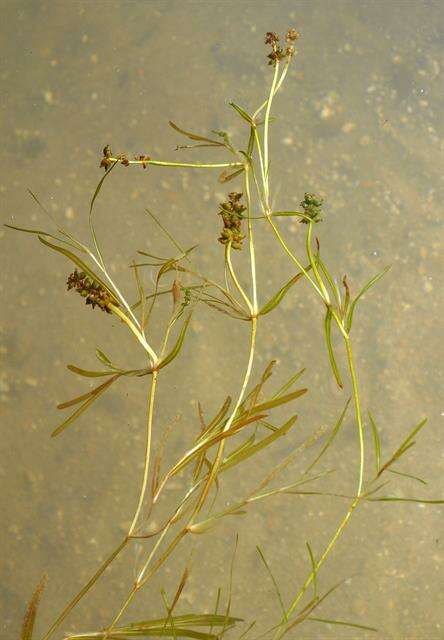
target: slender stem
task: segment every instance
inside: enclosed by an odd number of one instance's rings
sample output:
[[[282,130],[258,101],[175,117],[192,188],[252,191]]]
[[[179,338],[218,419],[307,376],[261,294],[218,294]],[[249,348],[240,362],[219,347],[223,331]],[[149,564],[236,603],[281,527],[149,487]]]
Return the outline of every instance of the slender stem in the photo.
[[[313,222],[310,220],[308,227],[306,239],[306,249],[308,258],[318,285],[322,293],[324,301],[327,305],[330,305],[330,298],[327,290],[321,278],[315,261],[311,250],[312,234]]]
[[[323,300],[323,295],[321,291],[318,286],[310,276],[302,264],[289,248],[281,234],[277,226],[272,219],[271,215],[268,215],[267,218],[277,238],[284,250],[290,258],[299,268],[315,290]]]
[[[190,517],[187,523],[176,535],[165,550],[157,560],[148,573],[146,572],[155,552],[160,544],[161,540],[159,539],[139,574],[136,582],[129,593],[117,615],[108,629],[106,633],[110,633],[129,605],[136,594],[156,572],[168,558],[184,537],[188,534],[190,525],[195,517],[200,511],[204,503],[217,474],[223,454],[226,439],[222,439],[219,444],[214,463]],[[255,348],[257,317],[252,317],[250,348],[248,362],[241,389],[235,406],[228,420],[224,427],[225,432],[231,427],[239,407],[243,399],[251,374]]]
[[[165,161],[145,160],[124,160],[124,165],[147,165],[160,166],[173,167],[196,168],[216,168],[239,167],[243,166],[243,162],[207,163],[189,163]],[[121,158],[116,158],[110,157],[109,162],[118,162],[122,163],[123,159]]]
[[[137,525],[137,522],[142,508],[147,486],[151,443],[154,402],[157,382],[158,371],[153,371],[148,402],[147,421],[147,431],[145,457],[143,479],[138,502],[135,513],[127,534],[123,540],[101,565],[92,577],[68,604],[48,630],[41,640],[48,640],[72,610],[78,603],[95,584],[107,568],[128,543]]]
[[[269,97],[267,103],[264,125],[264,168],[265,174],[264,189],[264,193],[267,209],[269,209],[269,144],[268,140],[269,136],[269,123],[272,101],[274,96],[279,69],[279,62],[276,61],[274,74]]]
[[[255,256],[255,251],[253,233],[251,213],[251,198],[249,177],[250,167],[248,163],[245,167],[245,187],[247,207],[248,223],[249,246],[250,254],[251,276],[251,280],[253,299],[253,310],[252,314],[257,315],[258,310],[257,295],[256,263]]]
[[[348,510],[321,556],[315,563],[315,570],[317,571],[325,561],[341,536],[352,515],[362,498],[362,493],[364,473],[364,431],[362,421],[362,414],[359,395],[358,383],[354,363],[351,343],[349,338],[345,339],[350,377],[352,383],[355,413],[358,429],[360,456],[358,483],[356,495],[350,505]],[[314,572],[312,571],[291,604],[286,613],[287,620],[295,610],[299,602],[314,579]],[[285,634],[285,630],[282,625],[286,622],[281,620],[281,624],[275,634],[272,640],[279,640]]]
[[[154,370],[152,375],[148,404],[146,434],[146,441],[144,467],[142,484],[140,492],[138,504],[128,533],[128,537],[132,535],[136,527],[142,509],[145,496],[148,479],[149,467],[151,450],[152,432],[153,420],[154,402],[157,384],[158,371]]]
[[[232,264],[231,257],[231,243],[226,244],[225,257],[225,261],[232,279],[236,287],[243,298],[252,316],[254,312],[253,307],[247,295],[241,285],[236,275]]]
[[[224,427],[223,433],[229,430],[236,416],[238,410],[243,400],[244,396],[251,374],[255,350],[257,326],[257,319],[254,315],[251,319],[251,325],[250,348],[247,367],[245,373],[241,389],[234,407]],[[200,496],[194,508],[193,513],[187,526],[192,524],[195,517],[199,512],[208,494],[212,484],[217,475],[221,461],[225,445],[226,440],[225,438],[220,441],[214,462],[207,480]]]
[[[289,66],[291,59],[287,59],[285,66],[283,70],[280,78],[275,88],[274,95],[278,92],[286,77]],[[258,108],[254,113],[253,115],[253,119],[255,120],[261,111],[266,107],[268,102],[268,97]]]
[[[141,332],[125,314],[116,306],[112,304],[108,304],[114,314],[118,316],[129,328],[137,338],[144,348],[148,353],[152,361],[154,367],[157,363],[157,355],[149,344],[144,336]]]
[[[111,553],[88,582],[69,603],[64,609],[45,634],[41,640],[47,640],[67,617],[72,610],[97,581],[107,568],[119,554],[121,552],[128,542],[128,537],[125,537],[118,547]]]

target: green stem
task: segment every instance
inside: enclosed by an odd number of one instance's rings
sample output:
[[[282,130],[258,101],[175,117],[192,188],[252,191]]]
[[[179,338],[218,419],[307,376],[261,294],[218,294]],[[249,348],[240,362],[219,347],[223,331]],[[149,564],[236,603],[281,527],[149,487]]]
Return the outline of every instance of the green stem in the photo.
[[[83,598],[99,579],[106,569],[115,559],[128,543],[136,527],[139,516],[142,509],[147,485],[150,455],[154,402],[157,383],[158,371],[153,371],[148,402],[147,419],[147,431],[144,470],[142,484],[137,507],[131,524],[127,534],[123,540],[101,565],[92,577],[68,604],[48,630],[41,640],[48,640],[77,604]]]
[[[128,538],[132,535],[136,527],[142,509],[145,496],[148,479],[150,458],[151,451],[152,431],[153,420],[154,402],[157,384],[158,371],[154,370],[152,374],[151,384],[148,404],[147,419],[145,456],[143,478],[137,508],[128,532]]]
[[[325,561],[336,544],[349,521],[355,509],[358,505],[362,497],[362,493],[364,473],[364,431],[362,421],[362,414],[359,395],[358,383],[353,358],[352,348],[349,337],[345,341],[346,345],[348,366],[353,390],[355,413],[358,429],[360,456],[358,483],[357,491],[355,497],[350,505],[348,510],[321,556],[315,563],[315,569],[310,574],[287,610],[287,619],[293,614],[299,602],[314,579],[314,571],[317,571]],[[286,622],[283,619],[272,640],[280,640],[286,632],[282,625]]]
[[[318,269],[311,250],[312,233],[313,224],[311,220],[308,224],[308,227],[306,239],[306,249],[308,258],[314,274],[315,278],[323,297],[325,304],[329,306],[330,304],[330,298],[327,290],[320,276]]]
[[[268,142],[269,134],[269,121],[271,108],[276,86],[279,69],[279,62],[276,61],[274,74],[266,109],[264,125],[264,169],[265,173],[264,190],[264,194],[267,210],[269,210],[269,140]]]
[[[147,165],[160,166],[173,167],[196,168],[234,168],[243,166],[243,162],[219,163],[188,163],[164,161],[146,160],[129,160],[124,164],[135,165]],[[110,162],[118,162],[122,163],[122,159],[116,158],[109,158]]]
[[[252,315],[256,316],[258,311],[257,296],[256,264],[255,255],[255,249],[254,244],[251,211],[251,198],[249,177],[250,165],[245,165],[245,187],[247,207],[248,225],[249,244],[252,285],[253,303]]]
[[[153,367],[158,363],[157,355],[147,341],[143,334],[125,314],[116,306],[112,304],[108,304],[113,313],[117,316],[126,324],[142,345],[149,355],[152,361]]]
[[[247,295],[241,285],[235,273],[231,260],[231,243],[226,244],[225,257],[225,261],[232,279],[235,285],[245,302],[248,308],[251,315],[253,315],[253,307]]]

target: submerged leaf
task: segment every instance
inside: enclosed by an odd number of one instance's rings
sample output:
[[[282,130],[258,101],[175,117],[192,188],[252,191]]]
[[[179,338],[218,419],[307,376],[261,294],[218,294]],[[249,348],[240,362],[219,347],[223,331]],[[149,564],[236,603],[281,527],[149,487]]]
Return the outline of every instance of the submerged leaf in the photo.
[[[381,447],[379,435],[375,420],[370,412],[368,412],[369,419],[372,432],[375,453],[375,457],[376,473],[379,474],[380,467],[381,451]]]
[[[192,314],[190,313],[184,323],[180,332],[177,340],[173,348],[167,356],[161,360],[157,367],[158,371],[159,370],[164,367],[172,361],[179,353],[182,347],[187,329],[191,318]]]
[[[354,312],[357,304],[360,298],[375,284],[391,269],[391,266],[387,266],[378,274],[371,279],[361,290],[356,297],[352,302],[349,310],[346,323],[346,328],[348,334],[352,326]]]
[[[33,634],[33,630],[39,604],[45,588],[47,580],[47,576],[45,573],[40,580],[26,609],[21,631],[20,640],[32,640]]]
[[[229,104],[248,124],[255,126],[255,124],[253,118],[242,108],[233,101],[230,101]]]
[[[331,336],[331,330],[332,314],[330,306],[326,312],[324,323],[324,331],[328,354],[331,366],[334,376],[339,388],[343,389],[343,384],[334,354]]]
[[[64,408],[80,402],[85,398],[87,398],[85,402],[59,426],[52,432],[51,437],[55,437],[61,433],[85,411],[89,408],[89,406],[113,384],[120,376],[120,374],[115,374],[114,376],[98,387],[86,394],[68,402],[58,406],[58,408]]]
[[[292,278],[271,298],[262,308],[259,312],[259,315],[265,315],[272,311],[281,301],[286,294],[289,290],[297,281],[303,277],[303,273],[299,273]]]

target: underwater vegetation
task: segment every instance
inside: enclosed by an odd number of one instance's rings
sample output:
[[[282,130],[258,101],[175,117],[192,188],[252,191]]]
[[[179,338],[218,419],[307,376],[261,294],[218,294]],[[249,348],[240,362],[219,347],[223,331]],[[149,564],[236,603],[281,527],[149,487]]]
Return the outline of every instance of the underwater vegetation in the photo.
[[[254,112],[230,101],[233,114],[244,122],[246,139],[240,148],[224,130],[200,134],[170,122],[171,127],[188,142],[177,146],[178,151],[212,147],[224,154],[220,162],[177,162],[153,159],[147,152],[131,158],[125,153],[114,154],[109,143],[104,147],[100,165],[104,172],[92,197],[89,210],[90,243],[86,244],[55,223],[55,232],[6,225],[13,229],[36,235],[41,243],[71,263],[65,286],[71,295],[78,294],[94,312],[102,311],[104,324],[110,314],[126,325],[142,352],[145,364],[127,370],[96,348],[99,369],[89,370],[77,365],[67,365],[73,374],[98,381],[95,387],[60,404],[57,408],[70,411],[51,434],[58,438],[121,378],[141,377],[147,380],[144,459],[139,495],[125,536],[93,572],[90,579],[60,612],[55,612],[53,624],[39,637],[33,631],[47,577],[43,577],[32,596],[24,617],[21,640],[47,640],[59,632],[72,610],[84,599],[122,551],[136,541],[143,543],[143,560],[136,577],[105,628],[62,635],[68,640],[127,639],[134,637],[161,637],[215,640],[224,637],[277,640],[297,637],[299,625],[310,623],[349,626],[362,633],[377,631],[372,625],[322,617],[322,603],[343,581],[320,593],[317,577],[360,505],[366,502],[416,502],[434,505],[444,500],[399,497],[386,491],[391,475],[406,476],[423,484],[423,480],[397,468],[397,464],[413,446],[427,419],[422,419],[407,431],[404,441],[392,452],[383,453],[378,428],[371,412],[364,416],[352,340],[355,317],[364,295],[386,275],[390,267],[372,276],[362,287],[352,285],[344,274],[340,286],[323,258],[315,229],[324,217],[324,198],[315,193],[300,194],[300,209],[274,210],[272,203],[270,144],[273,104],[286,79],[300,34],[292,28],[282,37],[271,31],[264,36],[271,79],[267,96]],[[173,554],[180,554],[183,540],[213,530],[228,517],[241,515],[261,501],[280,494],[323,496],[345,500],[344,512],[325,547],[317,554],[307,541],[307,575],[286,603],[263,550],[256,549],[275,591],[279,607],[268,629],[258,629],[254,620],[245,621],[236,616],[231,586],[236,554],[232,558],[228,596],[224,604],[219,590],[213,612],[176,613],[191,570],[187,567],[177,578],[177,591],[171,596],[161,592],[166,614],[161,618],[124,622],[128,607],[141,591],[149,590],[151,578],[163,569]],[[235,183],[217,209],[207,213],[214,218],[214,254],[224,262],[224,281],[211,280],[192,263],[197,246],[184,247],[149,208],[146,212],[172,244],[172,255],[165,257],[139,250],[139,258],[130,265],[135,281],[135,300],[127,300],[107,266],[94,225],[95,206],[103,186],[122,165],[126,170],[174,167],[216,172],[218,184]],[[218,499],[225,472],[237,473],[251,457],[266,455],[267,449],[290,432],[298,419],[293,406],[308,390],[298,386],[304,370],[296,372],[277,388],[269,389],[276,362],[272,360],[256,380],[253,371],[263,316],[279,313],[279,305],[288,292],[304,280],[309,284],[322,311],[327,362],[337,388],[351,390],[332,429],[317,429],[274,467],[242,499],[227,507]],[[173,465],[163,470],[163,449],[169,432],[160,434],[158,451],[152,451],[153,431],[161,428],[154,419],[158,385],[162,384],[163,368],[174,366],[188,335],[188,328],[203,305],[223,315],[226,322],[239,321],[249,326],[249,348],[235,397],[227,396],[212,419],[206,419],[199,404],[195,433]],[[333,445],[349,411],[353,411],[357,441],[355,490],[352,495],[318,489],[316,483],[332,472],[318,467]],[[281,251],[288,257],[288,272],[276,293],[264,295],[257,273],[258,250],[254,240],[257,224],[268,228],[271,251]],[[306,450],[316,449],[312,461],[291,484],[276,485],[279,475]],[[294,218],[305,239],[305,255],[297,255],[280,224],[280,219]],[[168,305],[169,315],[159,344],[152,337],[153,317],[161,305]],[[169,515],[154,532],[149,530],[150,520],[160,504],[166,504]],[[181,481],[181,498],[174,505],[165,490],[175,476]],[[366,468],[365,433],[371,433],[373,465]],[[338,362],[334,339],[339,336],[345,348],[345,362]],[[284,424],[276,425],[275,409],[288,411]],[[240,260],[248,266],[249,280],[246,285],[240,275]],[[157,270],[153,284],[147,276],[146,267]],[[30,194],[47,215],[36,195]]]

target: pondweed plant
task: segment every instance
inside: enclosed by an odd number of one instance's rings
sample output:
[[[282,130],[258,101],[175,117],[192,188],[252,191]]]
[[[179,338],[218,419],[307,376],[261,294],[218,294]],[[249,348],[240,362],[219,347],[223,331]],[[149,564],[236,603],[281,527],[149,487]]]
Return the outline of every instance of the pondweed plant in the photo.
[[[38,236],[39,241],[74,264],[74,271],[68,276],[67,288],[83,297],[88,306],[113,315],[126,325],[144,353],[145,365],[126,370],[97,348],[98,370],[89,370],[69,364],[68,368],[79,376],[104,380],[90,390],[58,406],[72,411],[51,434],[58,437],[122,377],[144,377],[148,380],[144,464],[138,500],[125,536],[55,619],[40,640],[52,638],[78,603],[86,596],[121,552],[136,540],[144,544],[144,557],[134,582],[105,629],[63,636],[69,640],[119,639],[156,636],[215,640],[247,623],[232,615],[231,585],[225,607],[221,606],[219,590],[214,613],[174,614],[188,577],[188,567],[178,581],[177,591],[171,599],[162,591],[166,614],[162,618],[123,623],[122,619],[130,603],[180,548],[183,539],[202,534],[217,526],[225,517],[242,514],[255,503],[278,494],[324,495],[344,498],[349,504],[324,550],[316,556],[307,542],[308,575],[289,602],[285,603],[262,549],[258,553],[275,587],[281,610],[267,630],[257,633],[254,621],[238,629],[236,637],[278,639],[297,636],[297,626],[308,621],[352,626],[363,631],[372,631],[374,627],[323,618],[317,611],[323,601],[339,584],[322,594],[318,592],[317,576],[359,505],[366,501],[406,501],[438,504],[444,501],[397,497],[383,494],[390,472],[423,481],[393,467],[415,443],[414,439],[427,421],[419,421],[395,452],[383,458],[377,427],[371,413],[365,426],[352,343],[352,333],[356,309],[363,295],[387,273],[388,267],[373,277],[354,295],[345,275],[340,287],[321,256],[320,246],[313,229],[323,219],[323,198],[310,192],[302,196],[300,210],[273,211],[271,195],[269,138],[273,101],[283,85],[293,59],[299,32],[290,28],[283,41],[273,32],[265,34],[272,79],[267,98],[252,114],[231,101],[233,112],[244,121],[248,134],[245,146],[238,148],[225,131],[214,131],[208,136],[191,132],[169,122],[175,131],[193,143],[177,146],[181,149],[213,147],[228,157],[220,162],[178,162],[155,160],[145,153],[130,160],[126,153],[114,154],[107,144],[100,165],[105,170],[92,198],[89,211],[91,245],[84,243],[56,224],[56,232],[12,227]],[[216,171],[220,184],[238,180],[239,184],[219,205],[219,228],[214,211],[215,230],[224,258],[225,280],[221,283],[208,278],[193,265],[193,247],[183,248],[155,214],[146,210],[174,245],[174,254],[167,258],[139,250],[145,261],[131,264],[137,288],[136,302],[127,301],[107,267],[94,226],[94,208],[101,189],[118,165],[134,168],[175,167]],[[274,360],[268,365],[259,380],[252,382],[257,337],[263,316],[278,311],[279,304],[290,289],[304,278],[312,286],[324,314],[323,333],[332,374],[339,388],[351,387],[351,394],[329,435],[319,429],[271,470],[244,498],[228,508],[218,506],[218,490],[226,472],[239,467],[252,457],[265,454],[267,448],[290,431],[298,418],[291,412],[282,426],[274,426],[274,408],[289,406],[308,390],[294,387],[303,373],[299,371],[275,391],[268,391],[268,381],[273,372]],[[235,400],[228,396],[214,417],[207,421],[199,404],[198,434],[167,472],[162,472],[162,444],[154,456],[152,452],[156,391],[164,368],[173,366],[187,337],[188,326],[203,303],[226,316],[226,322],[237,320],[250,325],[249,351]],[[356,489],[352,495],[316,490],[316,482],[330,472],[314,470],[333,442],[352,404],[358,444]],[[279,290],[265,300],[257,276],[254,232],[257,225],[269,225],[271,246],[287,254],[291,275]],[[176,505],[167,504],[169,515],[154,532],[148,528],[153,513],[166,498],[165,487],[179,473],[183,495]],[[291,484],[275,487],[274,480],[301,452],[313,446],[320,446],[312,461]],[[305,234],[305,256],[297,255],[279,225],[279,218],[298,218],[300,232]],[[172,309],[159,344],[153,342],[151,329],[156,308],[172,299]],[[28,607],[22,629],[22,640],[32,639],[37,607],[45,583],[41,581]],[[372,433],[375,463],[373,469],[365,469],[365,427]],[[337,362],[332,337],[335,331],[342,337],[346,354],[345,367]],[[245,286],[233,259],[235,251],[249,266],[249,282]],[[153,290],[147,290],[146,266],[158,270]]]

